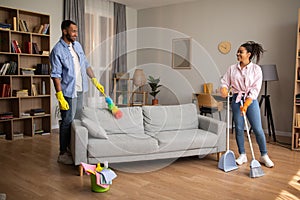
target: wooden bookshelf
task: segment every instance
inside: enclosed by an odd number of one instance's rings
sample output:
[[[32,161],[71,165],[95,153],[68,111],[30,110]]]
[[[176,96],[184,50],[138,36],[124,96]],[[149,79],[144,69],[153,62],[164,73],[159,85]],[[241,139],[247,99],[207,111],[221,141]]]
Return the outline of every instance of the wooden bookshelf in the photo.
[[[51,133],[51,85],[49,56],[40,54],[40,52],[34,51],[34,47],[33,43],[35,43],[40,51],[50,52],[50,31],[49,27],[50,21],[50,15],[24,10],[0,6],[0,23],[11,27],[1,27],[0,32],[0,117],[2,116],[0,123],[0,136],[7,139],[11,140],[28,136],[34,136],[38,129],[46,133]],[[49,69],[39,73],[35,72],[38,64],[44,64]],[[4,74],[1,70],[8,61],[10,64]],[[40,109],[44,112],[34,113],[30,112],[34,109]],[[46,24],[48,28],[38,32],[39,28]],[[16,62],[16,68],[11,67],[13,62]],[[13,41],[17,41],[18,47],[17,49]]]
[[[294,90],[294,95],[293,112],[293,116],[292,135],[292,144],[291,149],[300,151],[300,143],[299,139],[300,129],[300,8],[298,11],[298,19],[297,36],[296,55],[295,77]]]

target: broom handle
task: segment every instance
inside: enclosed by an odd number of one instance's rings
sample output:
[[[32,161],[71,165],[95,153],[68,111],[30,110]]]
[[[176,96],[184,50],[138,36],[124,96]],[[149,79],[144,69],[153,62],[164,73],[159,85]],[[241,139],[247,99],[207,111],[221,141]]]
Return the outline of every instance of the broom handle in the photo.
[[[252,157],[252,159],[255,160],[255,157],[252,144],[251,138],[249,133],[249,129],[247,121],[246,114],[247,113],[243,112],[244,121],[246,128],[247,136],[249,141]],[[243,106],[243,102],[241,99],[240,103],[241,101],[241,106]]]
[[[229,151],[229,124],[230,126],[229,119],[229,114],[230,116],[229,108],[230,104],[229,103],[230,95],[229,97],[229,93],[228,91],[227,102],[227,128],[226,132],[227,136],[227,151]]]
[[[104,97],[108,97],[107,96],[104,92],[100,91],[103,95]]]

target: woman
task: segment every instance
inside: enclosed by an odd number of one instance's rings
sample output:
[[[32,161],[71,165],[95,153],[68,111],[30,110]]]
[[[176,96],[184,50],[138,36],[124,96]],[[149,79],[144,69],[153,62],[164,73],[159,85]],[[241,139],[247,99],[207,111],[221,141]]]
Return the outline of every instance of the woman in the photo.
[[[268,167],[273,167],[274,164],[269,157],[267,151],[265,135],[262,128],[259,104],[257,100],[262,84],[262,71],[259,65],[252,62],[253,59],[256,58],[256,63],[258,63],[262,54],[263,54],[264,50],[261,45],[252,41],[250,41],[241,45],[238,50],[236,55],[237,57],[238,63],[230,66],[221,81],[221,93],[222,97],[226,98],[228,94],[228,88],[231,88],[231,92],[233,93],[232,102],[232,109],[236,132],[236,140],[240,156],[236,160],[236,164],[241,165],[247,162],[247,158],[244,146],[244,119],[241,113],[245,113],[253,129],[261,154],[260,161]],[[241,99],[244,103],[242,107],[240,103]]]

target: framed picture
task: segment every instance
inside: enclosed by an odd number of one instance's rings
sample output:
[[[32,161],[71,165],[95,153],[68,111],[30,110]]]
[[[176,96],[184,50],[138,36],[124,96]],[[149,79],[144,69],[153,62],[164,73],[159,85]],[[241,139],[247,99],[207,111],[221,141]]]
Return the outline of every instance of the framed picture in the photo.
[[[191,69],[191,63],[190,65],[191,57],[191,38],[177,38],[172,40],[172,68],[177,69]]]

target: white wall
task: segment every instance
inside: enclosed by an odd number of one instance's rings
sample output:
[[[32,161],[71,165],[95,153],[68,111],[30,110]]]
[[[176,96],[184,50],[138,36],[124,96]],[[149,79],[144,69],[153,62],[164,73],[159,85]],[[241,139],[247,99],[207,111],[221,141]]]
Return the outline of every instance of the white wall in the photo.
[[[59,39],[61,35],[60,25],[63,19],[63,0],[39,1],[41,0],[25,0],[27,1],[21,0],[1,0],[1,5],[13,8],[22,9],[26,10],[31,11],[48,14],[50,15],[50,31],[51,35],[50,40],[50,49],[53,49],[52,48]],[[54,94],[54,90],[52,86],[52,128],[58,128],[58,123],[56,118],[55,117],[55,108],[57,104],[57,101]]]
[[[222,75],[224,74],[229,65],[236,62],[235,54],[239,45],[249,40],[253,40],[259,42],[267,50],[261,60],[260,64],[276,64],[280,80],[276,82],[270,82],[268,85],[268,91],[271,96],[271,102],[276,131],[289,135],[291,131],[293,100],[294,77],[296,42],[298,8],[300,8],[300,0],[254,0],[250,1],[242,0],[228,0],[224,1],[216,0],[199,0],[194,2],[173,5],[156,8],[140,10],[138,12],[138,27],[160,27],[178,31],[183,33],[191,37],[197,42],[204,47],[208,54],[213,60]],[[146,54],[140,53],[138,57],[138,64],[142,65],[151,62],[162,63],[171,67],[171,59],[170,54],[160,57],[154,54]],[[194,70],[180,71],[190,82],[196,91],[200,90],[203,83],[201,76],[195,74]],[[226,55],[219,53],[217,46],[219,42],[225,40],[232,42],[232,51]],[[180,81],[176,87],[181,87]]]

